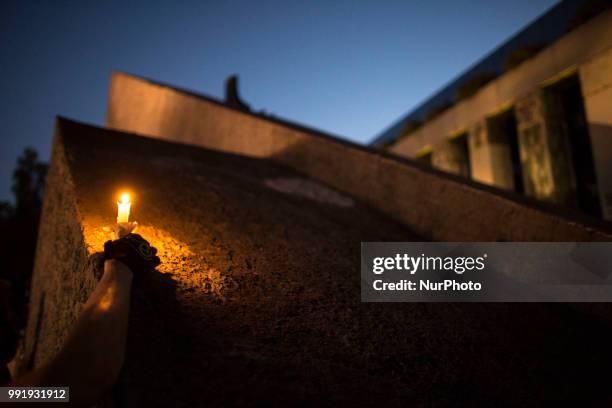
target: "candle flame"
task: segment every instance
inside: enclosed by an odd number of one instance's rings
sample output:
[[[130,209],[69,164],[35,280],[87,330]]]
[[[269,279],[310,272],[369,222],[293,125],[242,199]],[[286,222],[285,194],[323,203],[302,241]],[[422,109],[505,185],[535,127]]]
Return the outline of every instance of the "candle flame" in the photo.
[[[127,193],[122,193],[120,197],[120,201],[122,204],[126,204],[130,202],[130,195]]]

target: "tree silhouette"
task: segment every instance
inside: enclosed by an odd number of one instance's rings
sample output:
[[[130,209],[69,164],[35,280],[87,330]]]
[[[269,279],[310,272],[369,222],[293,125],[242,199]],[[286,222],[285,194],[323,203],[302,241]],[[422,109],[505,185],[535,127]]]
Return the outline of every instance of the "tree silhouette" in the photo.
[[[15,196],[15,211],[17,216],[39,214],[41,209],[43,192],[48,165],[39,161],[37,152],[33,149],[27,147],[17,161],[17,167],[14,171],[13,176],[13,183],[12,190]]]
[[[13,182],[12,189],[15,199],[15,206],[7,202],[0,202],[0,278],[11,282],[13,289],[15,307],[21,318],[21,324],[24,325],[27,314],[27,294],[33,267],[39,221],[47,169],[47,164],[39,160],[37,152],[33,149],[27,147],[17,159],[17,165],[13,173]]]

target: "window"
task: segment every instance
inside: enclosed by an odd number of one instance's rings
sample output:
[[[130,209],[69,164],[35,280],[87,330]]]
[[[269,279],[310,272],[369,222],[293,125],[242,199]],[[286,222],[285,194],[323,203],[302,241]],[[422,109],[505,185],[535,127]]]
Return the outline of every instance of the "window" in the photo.
[[[572,75],[546,88],[549,103],[553,113],[550,119],[559,129],[554,136],[559,138],[566,137],[569,159],[575,182],[576,203],[579,209],[596,217],[601,217],[601,209],[591,143],[584,106],[580,82],[578,75]]]
[[[489,138],[492,146],[497,149],[495,157],[496,161],[495,163],[498,183],[501,187],[511,189],[519,193],[524,193],[523,171],[520,156],[516,117],[514,109],[508,109],[500,113],[487,119],[487,125],[489,133]]]
[[[451,169],[458,174],[469,178],[471,174],[470,161],[468,142],[468,132],[464,132],[449,140],[449,160]]]

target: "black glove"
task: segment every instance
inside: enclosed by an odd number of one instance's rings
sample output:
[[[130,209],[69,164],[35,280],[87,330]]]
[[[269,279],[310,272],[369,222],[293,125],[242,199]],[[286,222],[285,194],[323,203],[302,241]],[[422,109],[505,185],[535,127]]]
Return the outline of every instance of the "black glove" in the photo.
[[[107,241],[104,245],[104,256],[105,260],[112,259],[118,260],[128,266],[135,276],[153,269],[160,264],[160,259],[156,255],[157,249],[151,246],[147,241],[137,234],[131,233],[121,238],[113,241]]]

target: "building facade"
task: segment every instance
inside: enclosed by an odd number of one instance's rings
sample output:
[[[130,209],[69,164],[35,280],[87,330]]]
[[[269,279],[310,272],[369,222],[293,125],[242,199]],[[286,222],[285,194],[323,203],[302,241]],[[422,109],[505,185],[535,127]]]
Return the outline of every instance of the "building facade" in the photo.
[[[372,144],[395,154],[419,160],[439,169],[467,177],[476,181],[578,209],[593,216],[612,219],[612,10],[607,2],[589,1],[567,1],[559,4],[486,57],[452,83],[377,137]]]

